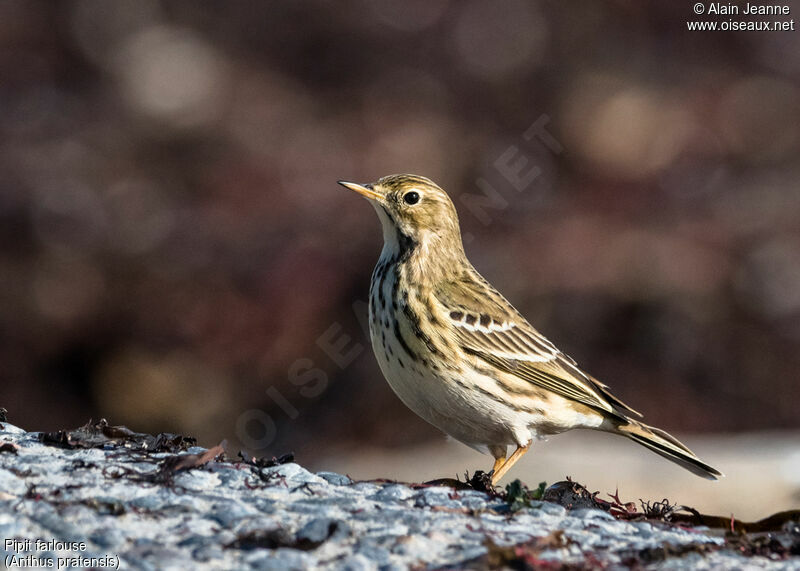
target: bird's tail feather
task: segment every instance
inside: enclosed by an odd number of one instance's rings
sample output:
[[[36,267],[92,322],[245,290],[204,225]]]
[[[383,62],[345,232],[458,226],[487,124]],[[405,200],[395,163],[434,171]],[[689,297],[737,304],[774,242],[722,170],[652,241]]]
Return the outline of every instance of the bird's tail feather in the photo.
[[[625,424],[618,424],[615,431],[648,448],[654,452],[699,476],[711,480],[716,480],[720,477],[725,477],[722,473],[702,461],[684,445],[665,431],[632,420]]]

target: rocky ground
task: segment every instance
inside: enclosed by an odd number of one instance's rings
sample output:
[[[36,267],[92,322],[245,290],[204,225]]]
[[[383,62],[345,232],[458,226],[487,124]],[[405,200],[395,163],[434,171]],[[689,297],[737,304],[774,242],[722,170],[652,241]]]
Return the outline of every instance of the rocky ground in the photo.
[[[227,456],[222,446],[201,449],[192,439],[173,434],[145,435],[99,421],[76,430],[45,434],[26,432],[0,418],[0,546],[5,567],[183,569],[187,567],[281,569],[334,568],[338,569],[469,568],[621,568],[800,568],[800,513],[788,512],[751,524],[703,515],[663,502],[652,504],[626,503],[614,497],[604,501],[573,481],[530,490],[515,481],[504,491],[489,489],[479,472],[468,482],[445,480],[414,485],[389,481],[357,481],[333,472],[310,473],[288,456],[268,460]]]

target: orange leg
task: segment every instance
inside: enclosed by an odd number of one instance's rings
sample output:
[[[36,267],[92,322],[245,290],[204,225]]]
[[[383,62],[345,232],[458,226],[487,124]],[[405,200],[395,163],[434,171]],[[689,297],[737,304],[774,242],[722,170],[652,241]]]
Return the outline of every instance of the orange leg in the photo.
[[[507,458],[507,446],[503,445],[494,445],[489,447],[489,451],[495,459],[493,468],[492,473],[498,470],[505,462]]]
[[[494,464],[492,471],[492,473],[497,472],[502,466],[506,461],[506,458],[504,454],[503,456],[496,458]]]
[[[525,446],[518,446],[511,456],[498,467],[501,459],[496,459],[491,481],[494,487],[500,480],[523,455],[527,452],[530,447],[530,443]]]

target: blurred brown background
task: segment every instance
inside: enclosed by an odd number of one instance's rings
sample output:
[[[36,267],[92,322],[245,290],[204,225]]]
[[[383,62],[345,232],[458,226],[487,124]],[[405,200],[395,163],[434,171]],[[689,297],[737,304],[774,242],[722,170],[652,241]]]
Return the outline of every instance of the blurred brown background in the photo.
[[[362,329],[369,278],[381,246],[378,222],[369,204],[335,185],[337,178],[366,182],[397,171],[424,174],[450,191],[461,214],[470,259],[538,328],[655,424],[675,432],[725,432],[800,428],[800,32],[687,32],[691,3],[643,2],[374,2],[23,1],[0,2],[0,401],[16,423],[31,430],[58,429],[103,416],[141,431],[181,431],[197,435],[206,446],[223,439],[263,456],[295,450],[303,461],[330,450],[419,445],[441,436],[405,409],[380,376]],[[515,186],[499,165],[516,162],[533,179]],[[494,207],[474,203],[488,183],[495,190]],[[549,136],[529,136],[535,123]]]

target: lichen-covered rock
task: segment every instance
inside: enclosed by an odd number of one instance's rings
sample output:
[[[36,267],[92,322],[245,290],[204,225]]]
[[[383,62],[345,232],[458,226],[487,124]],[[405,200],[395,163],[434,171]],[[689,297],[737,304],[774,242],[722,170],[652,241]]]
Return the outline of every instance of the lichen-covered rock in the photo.
[[[312,474],[296,463],[277,464],[220,460],[217,451],[184,445],[177,461],[175,452],[151,451],[115,437],[91,444],[101,448],[68,448],[42,443],[39,436],[2,422],[0,440],[15,445],[0,453],[0,538],[4,564],[11,569],[25,562],[72,561],[75,567],[117,565],[122,568],[183,569],[190,567],[271,569],[343,568],[347,569],[454,568],[550,563],[620,566],[634,563],[662,568],[799,568],[800,558],[786,558],[777,562],[761,556],[746,557],[728,545],[721,533],[641,522],[620,521],[607,512],[585,508],[569,511],[556,503],[532,501],[529,506],[513,511],[502,500],[474,490],[458,490],[445,486],[412,486],[398,483],[354,482],[348,477],[328,472]]]

